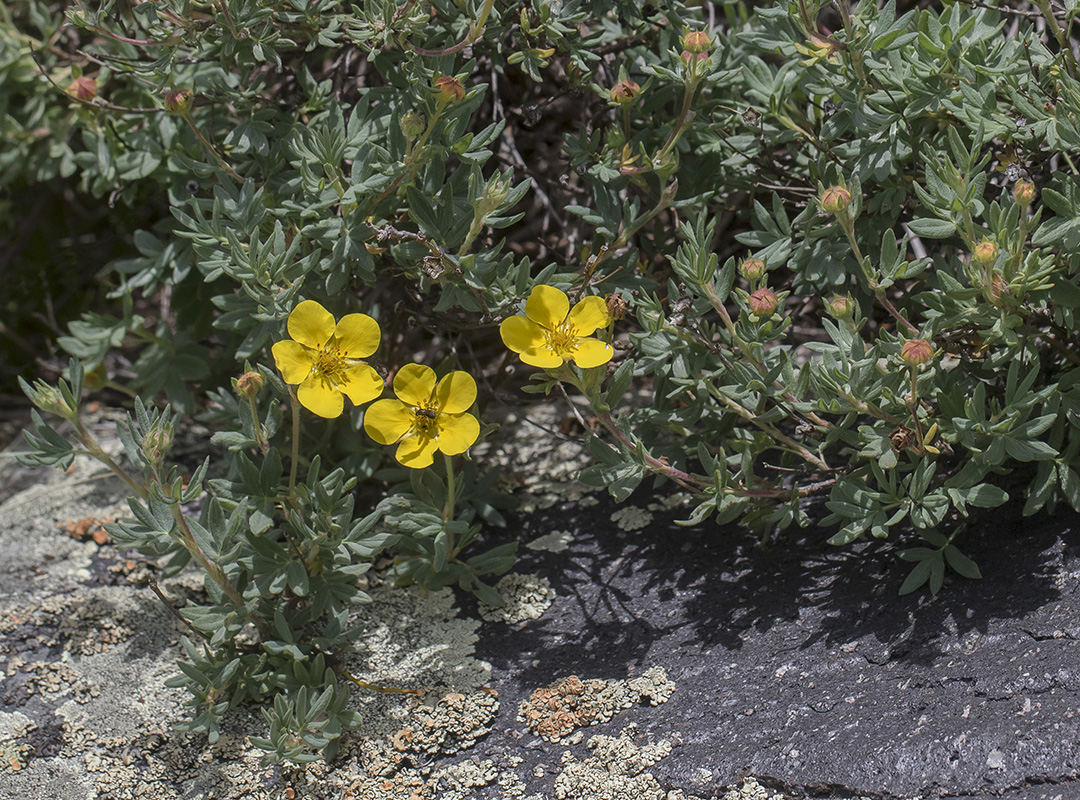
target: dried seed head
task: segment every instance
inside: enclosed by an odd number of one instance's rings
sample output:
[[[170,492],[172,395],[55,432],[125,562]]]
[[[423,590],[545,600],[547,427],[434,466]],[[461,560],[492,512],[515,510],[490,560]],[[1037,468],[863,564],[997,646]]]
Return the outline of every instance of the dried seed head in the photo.
[[[612,320],[617,321],[624,318],[629,308],[628,302],[618,293],[613,293],[605,296],[605,302],[607,306],[608,312]]]
[[[904,362],[913,366],[918,366],[928,362],[934,357],[934,347],[929,341],[922,339],[913,339],[904,343],[901,352],[901,358]]]

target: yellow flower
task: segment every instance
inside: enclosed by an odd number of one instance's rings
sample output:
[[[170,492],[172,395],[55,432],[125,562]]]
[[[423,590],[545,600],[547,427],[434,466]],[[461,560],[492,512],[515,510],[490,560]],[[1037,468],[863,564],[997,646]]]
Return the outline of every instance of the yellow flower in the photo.
[[[295,306],[288,319],[287,328],[292,340],[283,340],[274,344],[272,350],[276,364],[287,384],[299,384],[297,395],[301,405],[323,418],[335,418],[341,414],[344,406],[343,394],[358,405],[378,397],[383,391],[383,381],[374,369],[361,360],[373,354],[379,346],[380,328],[372,317],[357,313],[347,315],[335,324],[334,316],[316,301],[306,300]]]
[[[552,286],[541,285],[534,288],[526,303],[526,315],[510,317],[501,323],[500,332],[504,343],[510,350],[520,354],[522,362],[542,368],[555,368],[570,360],[582,368],[601,366],[611,360],[614,352],[611,345],[591,336],[595,331],[610,324],[611,317],[604,299],[596,296],[582,299],[570,310],[568,295]]]
[[[418,364],[409,364],[402,367],[394,378],[393,387],[398,399],[384,399],[372,404],[365,412],[364,427],[370,437],[384,446],[397,444],[396,458],[403,466],[419,469],[432,465],[436,450],[450,456],[465,452],[476,440],[480,431],[478,420],[472,414],[466,413],[475,401],[477,392],[474,379],[464,371],[451,372],[438,381],[432,368]]]

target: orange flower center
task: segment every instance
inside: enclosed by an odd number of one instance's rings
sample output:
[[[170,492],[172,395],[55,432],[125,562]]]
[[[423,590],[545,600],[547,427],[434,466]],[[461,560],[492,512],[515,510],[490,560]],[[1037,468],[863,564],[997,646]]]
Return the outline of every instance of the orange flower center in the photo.
[[[433,436],[438,433],[438,422],[439,411],[437,407],[420,406],[422,407],[412,407],[413,417],[413,430],[422,435]]]
[[[578,337],[575,329],[568,320],[563,322],[554,329],[545,328],[543,332],[547,347],[557,355],[567,357],[573,353],[576,349]]]
[[[332,342],[318,349],[312,363],[312,368],[316,375],[324,378],[330,382],[336,384],[340,375],[348,365],[347,361],[341,354],[340,350]]]

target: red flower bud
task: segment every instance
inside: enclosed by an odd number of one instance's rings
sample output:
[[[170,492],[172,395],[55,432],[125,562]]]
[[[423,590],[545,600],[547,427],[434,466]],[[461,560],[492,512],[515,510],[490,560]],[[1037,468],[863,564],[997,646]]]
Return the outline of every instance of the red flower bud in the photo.
[[[682,38],[682,46],[685,51],[694,54],[705,54],[711,47],[711,39],[708,33],[704,31],[688,31]]]
[[[764,262],[756,258],[751,257],[743,260],[739,265],[739,271],[742,276],[750,281],[757,281],[764,277],[766,273],[766,266]]]
[[[193,95],[191,91],[184,89],[171,89],[164,94],[163,104],[166,111],[171,114],[188,114],[193,103]]]
[[[1019,205],[1024,206],[1030,205],[1034,200],[1036,192],[1034,184],[1029,181],[1018,181],[1013,188],[1013,195],[1014,199]]]
[[[831,315],[839,319],[848,319],[853,316],[855,309],[855,305],[853,299],[847,295],[835,295],[826,302],[826,311]]]
[[[460,81],[451,76],[443,76],[436,79],[433,84],[433,87],[436,91],[436,96],[439,101],[446,104],[452,104],[460,102],[465,98],[466,93],[464,88]]]
[[[264,384],[264,379],[259,373],[253,371],[245,373],[235,380],[233,384],[234,390],[238,396],[252,398],[258,395]]]
[[[610,99],[615,102],[621,105],[628,105],[634,101],[640,92],[640,86],[635,81],[624,79],[619,81],[613,86],[609,92]]]
[[[778,297],[770,288],[763,287],[751,294],[748,298],[747,303],[753,315],[759,318],[765,318],[770,316],[776,311],[778,303]]]
[[[922,339],[913,339],[904,343],[901,352],[901,359],[905,362],[911,365],[916,366],[922,365],[932,359],[934,355],[934,347],[929,341]]]
[[[972,258],[978,263],[984,265],[992,264],[996,261],[999,251],[998,246],[993,242],[988,239],[984,239],[975,246]]]
[[[72,81],[67,90],[70,95],[83,102],[91,102],[97,95],[97,86],[96,82],[93,78],[86,76],[82,76]]]
[[[820,202],[823,209],[828,212],[835,214],[841,213],[847,209],[851,202],[852,198],[851,194],[844,186],[834,186],[825,190],[821,195]]]

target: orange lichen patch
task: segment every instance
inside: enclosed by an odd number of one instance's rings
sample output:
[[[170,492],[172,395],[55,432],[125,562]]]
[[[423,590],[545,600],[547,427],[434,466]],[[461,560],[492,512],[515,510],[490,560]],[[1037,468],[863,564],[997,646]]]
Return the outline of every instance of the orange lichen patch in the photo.
[[[115,520],[91,516],[78,520],[68,519],[59,526],[61,531],[77,541],[83,542],[91,540],[100,546],[108,543],[108,535],[104,528],[105,524],[111,523]]]
[[[616,680],[581,679],[574,674],[536,691],[519,708],[518,720],[524,722],[532,733],[548,741],[558,741],[578,728],[606,722],[623,710],[644,702],[655,705],[665,702],[675,688],[661,667],[652,667],[639,677],[628,681]]]
[[[549,686],[535,690],[530,697],[522,706],[520,715],[533,733],[547,740],[558,740],[579,727],[586,726],[596,721],[601,709],[598,695],[606,688],[606,682],[597,680],[583,681],[576,675],[571,675]]]

